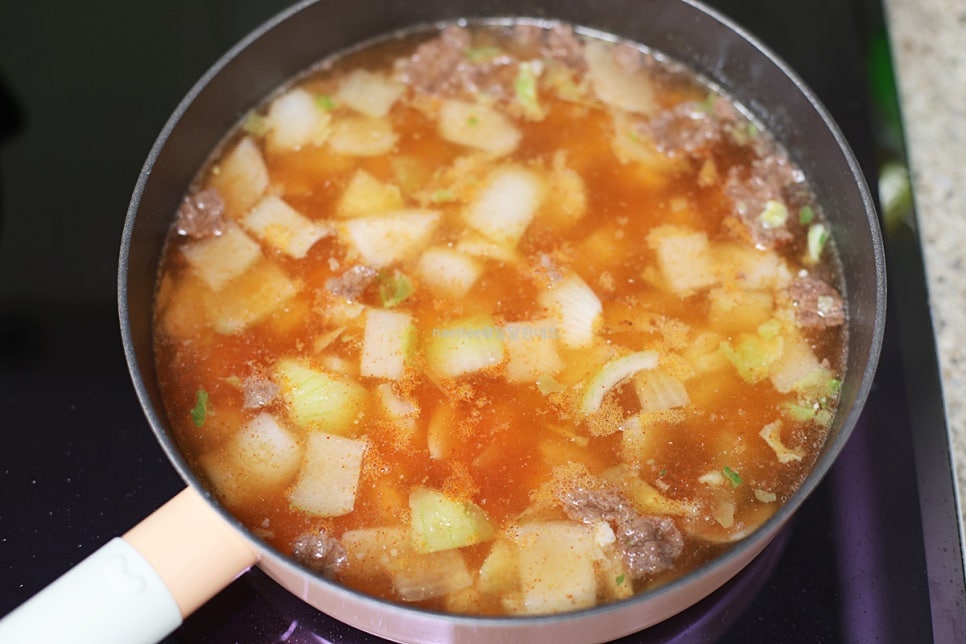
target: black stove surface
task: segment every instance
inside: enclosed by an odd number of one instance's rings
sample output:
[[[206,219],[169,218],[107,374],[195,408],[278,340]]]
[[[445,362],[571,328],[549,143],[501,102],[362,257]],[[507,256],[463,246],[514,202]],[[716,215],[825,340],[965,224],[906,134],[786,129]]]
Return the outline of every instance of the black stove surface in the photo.
[[[115,300],[115,271],[122,223],[136,178],[155,136],[184,93],[227,48],[287,3],[231,0],[145,3],[94,0],[87,2],[5,2],[0,5],[0,616],[11,610],[112,537],[121,534],[184,486],[155,441],[134,395],[121,348]],[[911,212],[899,212],[886,228],[890,286],[890,317],[877,379],[859,426],[833,469],[783,532],[752,565],[714,595],[680,615],[624,642],[966,642],[966,608],[959,528],[918,237]],[[902,140],[891,88],[881,9],[876,0],[814,0],[797,4],[764,0],[716,0],[710,3],[760,38],[790,64],[822,100],[844,132],[873,187],[883,162],[903,162]],[[239,578],[168,639],[172,642],[378,642],[310,608],[256,570]]]

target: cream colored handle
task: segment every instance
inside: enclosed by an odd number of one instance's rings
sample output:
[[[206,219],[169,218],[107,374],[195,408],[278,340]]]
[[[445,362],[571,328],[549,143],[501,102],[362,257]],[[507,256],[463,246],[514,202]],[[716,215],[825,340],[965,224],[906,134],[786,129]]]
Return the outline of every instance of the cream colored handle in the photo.
[[[140,552],[162,579],[177,603],[183,617],[188,616],[255,563],[258,557],[244,537],[211,508],[208,503],[189,486],[124,535],[123,539]]]
[[[182,620],[255,563],[258,557],[244,538],[221,518],[196,492],[188,487],[123,536],[108,543],[0,621],[0,642],[103,644],[153,644],[181,625]]]

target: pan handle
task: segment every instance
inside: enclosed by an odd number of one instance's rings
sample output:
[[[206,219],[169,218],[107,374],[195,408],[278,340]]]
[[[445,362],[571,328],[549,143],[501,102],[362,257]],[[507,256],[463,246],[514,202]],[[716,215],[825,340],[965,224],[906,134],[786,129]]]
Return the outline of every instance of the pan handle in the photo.
[[[153,644],[177,628],[186,617],[255,563],[258,557],[243,536],[218,515],[201,496],[191,488],[186,488],[123,536],[113,539],[0,621],[0,642],[39,643],[53,642],[87,644]]]

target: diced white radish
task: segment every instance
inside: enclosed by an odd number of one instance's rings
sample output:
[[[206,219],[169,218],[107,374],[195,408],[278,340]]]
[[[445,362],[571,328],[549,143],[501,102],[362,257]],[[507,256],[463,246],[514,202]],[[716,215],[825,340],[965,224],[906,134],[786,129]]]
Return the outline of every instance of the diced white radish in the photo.
[[[806,341],[795,333],[787,332],[783,334],[783,348],[781,356],[769,365],[769,377],[776,390],[783,393],[806,388],[811,384],[817,383],[827,371],[822,365]]]
[[[782,423],[779,421],[775,421],[764,426],[759,434],[771,448],[774,451],[779,462],[784,464],[793,461],[800,461],[804,455],[801,451],[788,448],[784,444],[781,438],[781,433]]]
[[[276,195],[266,195],[241,220],[247,230],[275,249],[297,259],[304,258],[310,248],[320,239],[330,233],[327,226],[309,219],[297,211]]]
[[[391,383],[381,383],[374,388],[383,414],[404,429],[415,429],[415,419],[420,415],[420,408],[412,399],[402,396],[395,391]]]
[[[528,614],[546,614],[575,610],[592,606],[596,603],[597,585],[595,566],[598,550],[594,537],[593,527],[560,521],[527,523],[520,527],[516,536],[518,551],[520,585],[523,593],[522,610]]]
[[[344,116],[334,121],[329,142],[330,147],[336,152],[344,155],[365,157],[382,155],[392,150],[398,139],[398,135],[393,131],[389,122],[385,119],[363,116]]]
[[[426,347],[426,357],[430,371],[437,376],[445,378],[452,378],[486,369],[501,364],[505,359],[504,344],[499,331],[489,316],[479,316],[457,320],[441,327],[434,328]]]
[[[261,152],[252,137],[244,137],[231,151],[226,154],[210,175],[209,185],[217,190],[225,204],[226,213],[231,217],[238,218],[242,216],[263,196],[269,185],[269,174]]]
[[[220,289],[224,284],[241,275],[257,261],[261,255],[261,250],[257,243],[251,239],[236,225],[228,223],[221,235],[191,242],[183,246],[181,251],[194,272],[209,286],[215,290]]]
[[[523,168],[512,166],[498,169],[488,177],[486,183],[476,197],[466,208],[463,213],[464,221],[470,226],[498,244],[511,248],[515,247],[529,225],[541,203],[546,189],[542,179],[535,173]]]
[[[656,352],[650,351],[643,351],[630,354],[614,359],[607,363],[595,374],[586,387],[581,403],[581,412],[585,417],[598,411],[606,394],[623,380],[627,379],[641,371],[656,368],[658,361],[658,356]]]
[[[516,148],[521,138],[521,133],[508,118],[493,108],[482,104],[451,100],[444,100],[441,105],[439,115],[439,131],[443,138],[454,143],[499,155],[508,154]]]
[[[771,250],[760,250],[744,245],[725,243],[718,243],[712,248],[713,262],[720,281],[727,285],[733,285],[738,288],[753,290],[770,290],[783,287],[791,282],[792,276],[787,264],[777,253]]]
[[[347,376],[326,373],[297,360],[285,358],[276,365],[274,381],[281,387],[283,397],[292,420],[300,426],[311,429],[317,429],[330,433],[345,433],[349,431],[365,400],[366,390]]]
[[[753,331],[771,319],[774,306],[774,299],[771,291],[740,289],[716,288],[709,292],[710,309],[708,316],[709,324],[717,330],[727,332]]]
[[[557,327],[555,321],[543,319],[528,322],[508,323],[503,327],[504,343],[507,355],[506,376],[508,382],[536,382],[542,376],[551,376],[560,372],[564,365],[557,348]]]
[[[365,264],[376,269],[413,257],[429,243],[440,219],[440,214],[434,211],[416,210],[401,210],[387,213],[381,216],[355,218],[341,223],[339,228],[343,238],[362,258]]]
[[[367,446],[366,442],[323,432],[313,432],[307,437],[305,453],[297,481],[289,496],[290,503],[298,510],[319,517],[337,517],[353,511],[365,451]]]
[[[629,71],[617,63],[612,55],[612,46],[599,41],[587,41],[584,46],[584,56],[593,88],[598,98],[605,103],[623,110],[647,114],[653,113],[658,107],[653,87],[645,71]]]
[[[553,165],[549,180],[549,187],[547,197],[548,205],[543,210],[544,216],[558,225],[571,225],[583,217],[587,210],[587,190],[585,182],[580,174],[566,165],[566,156],[561,150],[553,156]]]
[[[292,433],[283,428],[271,414],[263,412],[254,418],[233,437],[227,448],[229,456],[240,470],[262,485],[277,485],[285,482],[297,473],[301,459],[301,449]]]
[[[717,279],[706,233],[670,225],[664,225],[653,229],[648,235],[647,244],[656,251],[660,269],[665,282],[673,292],[683,295],[688,295],[694,291],[713,285]]]
[[[465,230],[455,246],[457,252],[477,258],[487,259],[510,264],[518,262],[519,257],[515,249],[500,244],[478,232],[471,230]]]
[[[442,246],[435,246],[429,248],[421,255],[416,268],[416,272],[421,284],[426,285],[434,294],[456,298],[461,298],[467,294],[479,278],[483,268],[478,260]]]
[[[393,105],[402,95],[405,91],[405,86],[399,82],[380,74],[360,69],[356,69],[344,76],[336,92],[336,98],[354,110],[371,117],[386,117]]]
[[[254,264],[244,273],[223,286],[219,291],[211,293],[203,302],[214,329],[220,334],[233,334],[264,319],[280,308],[299,292],[299,285],[288,277],[282,269],[272,262],[262,259]]]
[[[331,115],[320,108],[310,93],[302,89],[294,89],[275,99],[269,106],[266,116],[266,124],[268,128],[266,135],[266,144],[271,150],[293,150],[309,145],[323,145],[331,132]]]
[[[570,274],[538,295],[538,301],[547,311],[550,316],[559,322],[559,339],[563,345],[573,348],[587,347],[593,342],[602,311],[602,304],[592,289],[576,274]]]
[[[639,372],[633,378],[637,395],[642,411],[651,412],[687,406],[690,401],[684,384],[662,369],[652,369]]]
[[[414,326],[411,314],[405,312],[379,309],[369,309],[366,318],[360,364],[360,372],[363,377],[385,378],[395,380],[402,378],[405,372],[406,363],[413,341]]]
[[[340,217],[347,218],[376,215],[392,210],[397,210],[403,207],[403,201],[399,187],[380,181],[364,170],[358,169],[350,180],[337,206],[337,213]]]
[[[471,586],[474,580],[466,565],[463,555],[457,550],[445,550],[437,552],[390,558],[388,566],[395,592],[405,601],[421,601],[451,594]]]
[[[427,427],[427,446],[431,459],[438,460],[447,458],[458,443],[458,438],[456,433],[458,422],[455,408],[446,403],[442,403],[434,410]]]
[[[493,539],[496,533],[495,528],[483,509],[467,499],[453,498],[438,490],[420,486],[411,489],[409,500],[411,516],[410,528],[413,546],[417,552],[426,553],[464,547]]]
[[[516,546],[511,542],[505,539],[499,539],[493,543],[492,548],[480,567],[479,576],[479,586],[481,591],[490,594],[503,594],[511,592],[519,588],[519,564],[517,558]]]

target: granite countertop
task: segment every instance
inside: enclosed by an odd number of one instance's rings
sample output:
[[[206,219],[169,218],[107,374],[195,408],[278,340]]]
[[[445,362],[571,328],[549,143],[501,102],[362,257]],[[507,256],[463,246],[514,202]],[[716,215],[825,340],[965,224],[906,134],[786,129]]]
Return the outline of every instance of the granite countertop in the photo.
[[[966,312],[966,138],[966,3],[962,0],[885,0],[906,136],[919,228],[923,246],[931,312],[936,336],[948,424],[962,510],[966,496],[966,324],[963,319]]]

